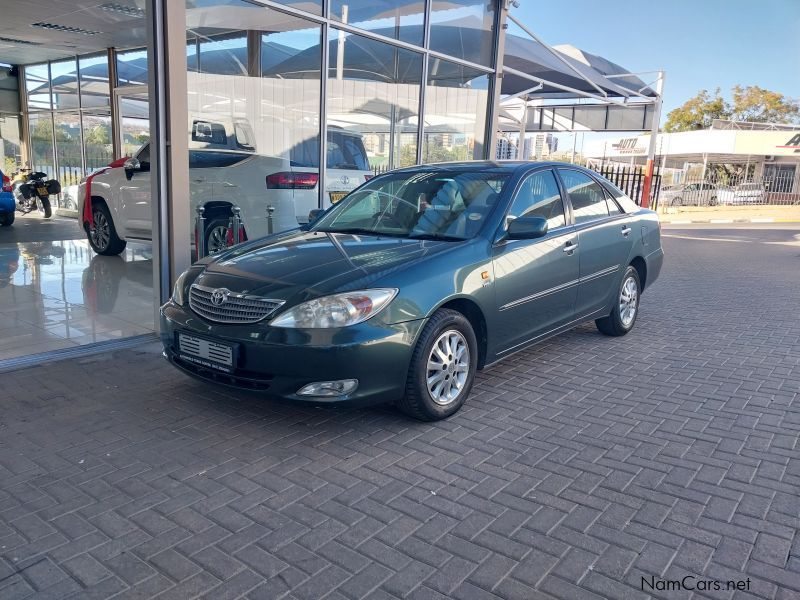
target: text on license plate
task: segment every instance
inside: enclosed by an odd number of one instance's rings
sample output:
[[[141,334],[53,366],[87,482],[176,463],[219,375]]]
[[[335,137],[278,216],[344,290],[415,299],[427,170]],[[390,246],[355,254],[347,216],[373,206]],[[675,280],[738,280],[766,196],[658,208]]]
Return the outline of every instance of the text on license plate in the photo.
[[[330,192],[329,194],[331,203],[334,204],[338,202],[344,198],[349,192]]]
[[[37,194],[41,196],[45,196],[49,195],[46,187],[38,187],[37,190]]]
[[[209,340],[179,333],[178,337],[179,349],[181,355],[185,358],[190,358],[191,362],[205,363],[198,361],[207,361],[209,366],[216,366],[220,365],[229,368],[233,367],[234,357],[233,348],[229,345],[219,343]],[[191,360],[191,358],[196,359],[200,360]]]

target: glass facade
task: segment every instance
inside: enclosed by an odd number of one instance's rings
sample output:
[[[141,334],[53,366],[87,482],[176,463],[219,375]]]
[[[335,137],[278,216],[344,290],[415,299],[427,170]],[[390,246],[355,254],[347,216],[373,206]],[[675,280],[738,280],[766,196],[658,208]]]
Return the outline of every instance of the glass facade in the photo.
[[[326,10],[315,2],[285,2],[293,11],[242,0],[186,0],[186,22],[190,165],[190,221],[198,205],[212,208],[206,215],[208,242],[213,243],[213,229],[230,218],[234,204],[240,208],[246,236],[254,237],[306,223],[311,210],[329,206],[376,173],[421,162],[486,158],[496,18],[494,4],[462,0],[454,2],[415,0],[359,2],[328,0]],[[238,152],[243,157],[238,162],[228,157],[227,170],[218,169],[220,152]]]
[[[35,170],[43,171],[61,183],[62,193],[51,198],[51,204],[63,211],[75,211],[77,207],[77,187],[81,179],[90,172],[106,165],[114,159],[110,113],[111,89],[109,83],[108,53],[101,53],[24,67],[25,88],[27,93],[27,105],[23,115],[27,120],[30,139],[30,166]]]

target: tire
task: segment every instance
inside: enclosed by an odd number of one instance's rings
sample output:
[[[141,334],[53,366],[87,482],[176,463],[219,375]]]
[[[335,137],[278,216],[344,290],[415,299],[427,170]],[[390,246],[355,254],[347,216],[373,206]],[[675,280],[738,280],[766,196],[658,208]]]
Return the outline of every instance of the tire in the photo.
[[[718,203],[717,198],[716,196],[712,196],[709,201],[709,205],[710,207],[714,207],[717,206]]]
[[[94,200],[92,208],[94,223],[94,227],[91,231],[87,231],[87,238],[92,249],[98,254],[105,256],[112,256],[117,255],[125,250],[127,243],[118,237],[111,215],[106,205]]]
[[[206,223],[205,232],[205,248],[208,255],[216,253],[227,248],[227,233],[229,225],[229,219],[224,217],[216,217],[211,219]]]
[[[15,217],[15,212],[11,212],[5,214],[0,217],[0,226],[6,227],[10,226],[14,223]]]
[[[40,214],[43,218],[47,219],[52,216],[52,208],[50,203],[49,198],[43,198],[39,197],[37,200],[37,207]]]
[[[447,309],[441,309],[435,312],[423,329],[413,352],[407,378],[404,397],[397,402],[398,408],[410,417],[423,421],[436,421],[449,417],[461,408],[469,395],[477,368],[478,350],[476,336],[468,320],[459,312]],[[432,392],[428,385],[429,363],[443,364],[442,372],[446,374],[431,384]],[[443,351],[452,350],[454,345],[458,350],[445,356]]]
[[[683,201],[682,198],[678,197],[676,198],[674,198],[671,203],[672,206],[681,206],[683,205]]]
[[[637,271],[633,266],[628,266],[623,277],[618,293],[615,297],[614,305],[609,316],[594,321],[600,333],[611,336],[624,336],[633,329],[638,315],[638,310],[641,297],[641,282]],[[625,300],[626,297],[630,298],[631,292],[635,292],[632,316],[627,310],[631,308],[630,300]],[[632,285],[635,285],[635,289],[631,290]]]

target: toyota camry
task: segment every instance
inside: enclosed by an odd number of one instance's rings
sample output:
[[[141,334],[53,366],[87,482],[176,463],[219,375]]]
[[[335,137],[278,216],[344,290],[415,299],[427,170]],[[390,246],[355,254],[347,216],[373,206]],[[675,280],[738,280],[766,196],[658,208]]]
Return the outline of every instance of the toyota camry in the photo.
[[[561,163],[471,162],[420,166],[394,171],[371,179],[304,227],[241,244],[196,263],[177,279],[171,300],[161,308],[161,333],[165,357],[183,371],[207,381],[264,392],[268,396],[319,403],[395,402],[404,412],[420,420],[444,419],[459,410],[468,397],[477,371],[556,334],[593,319],[601,334],[625,336],[636,324],[642,293],[658,278],[663,259],[657,214],[639,207],[618,188],[592,171]]]

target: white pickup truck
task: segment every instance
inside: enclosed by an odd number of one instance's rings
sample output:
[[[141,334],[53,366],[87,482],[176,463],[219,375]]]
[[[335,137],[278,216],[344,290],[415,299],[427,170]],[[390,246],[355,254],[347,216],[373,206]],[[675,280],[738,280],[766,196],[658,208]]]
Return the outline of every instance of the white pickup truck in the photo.
[[[205,207],[205,247],[210,254],[225,248],[232,206],[239,206],[246,236],[251,240],[268,234],[267,207],[273,206],[273,232],[291,229],[308,221],[309,211],[318,208],[319,170],[308,165],[308,158],[318,146],[315,140],[301,144],[291,150],[288,157],[258,155],[251,141],[255,137],[245,121],[218,122],[194,118],[191,123],[191,141],[189,155],[189,201],[192,223],[198,206]],[[123,252],[128,240],[152,240],[152,225],[150,194],[150,147],[147,142],[130,158],[119,160],[81,181],[78,192],[80,222],[94,251],[99,254],[114,255]],[[361,135],[332,127],[328,132],[327,157],[327,182],[322,204],[324,208],[337,201],[372,176]],[[87,187],[91,203],[86,207]]]

